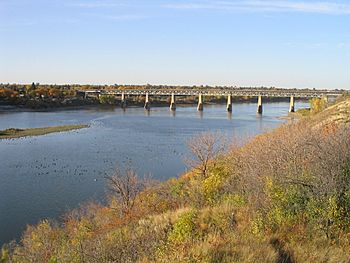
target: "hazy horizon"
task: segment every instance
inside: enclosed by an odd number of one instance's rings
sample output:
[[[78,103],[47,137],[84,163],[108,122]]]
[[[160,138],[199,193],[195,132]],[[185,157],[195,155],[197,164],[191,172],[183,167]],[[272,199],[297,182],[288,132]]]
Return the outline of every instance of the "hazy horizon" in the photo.
[[[139,0],[76,0],[72,1],[64,0],[0,0],[0,83],[86,84],[103,85],[123,84],[128,85],[162,85],[255,86],[292,88],[349,89],[350,75],[347,71],[350,66],[350,34],[348,28],[350,21],[350,3],[346,1],[272,1],[256,1],[170,0],[151,0],[146,2]]]

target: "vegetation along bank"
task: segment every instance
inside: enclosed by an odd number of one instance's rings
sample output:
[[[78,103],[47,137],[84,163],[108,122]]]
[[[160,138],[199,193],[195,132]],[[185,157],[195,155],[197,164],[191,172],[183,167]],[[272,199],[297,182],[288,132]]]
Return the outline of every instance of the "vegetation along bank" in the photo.
[[[19,242],[5,245],[2,249],[0,262],[349,262],[350,250],[350,99],[342,97],[333,107],[317,103],[308,114],[297,122],[289,123],[266,134],[260,135],[243,144],[238,140],[232,140],[230,146],[217,134],[203,134],[188,142],[193,158],[186,161],[191,171],[183,176],[159,183],[137,176],[132,169],[117,170],[113,176],[108,177],[110,191],[107,205],[90,204],[68,214],[62,223],[45,220],[35,226],[29,226]]]
[[[29,84],[0,84],[0,111],[2,107],[7,111],[11,106],[16,109],[31,110],[47,110],[60,108],[65,109],[78,108],[96,106],[121,106],[120,98],[109,95],[100,95],[102,96],[92,95],[85,98],[78,90],[136,90],[165,90],[169,89],[174,90],[189,90],[193,89],[205,91],[212,88],[221,89],[236,89],[236,87],[221,87],[199,86],[174,86],[152,85],[62,85],[51,85],[35,83]],[[152,96],[151,100],[152,106],[168,106],[170,102],[170,97],[160,96]],[[130,96],[126,98],[128,106],[144,106],[145,96]],[[196,104],[198,99],[196,96],[177,96],[177,104]],[[207,96],[204,103],[226,103],[227,99],[225,96]],[[256,102],[256,98],[244,96],[238,97],[234,96],[233,102]],[[264,101],[274,102],[288,101],[288,98],[268,97]],[[275,90],[274,86],[269,88],[264,88],[266,91]]]

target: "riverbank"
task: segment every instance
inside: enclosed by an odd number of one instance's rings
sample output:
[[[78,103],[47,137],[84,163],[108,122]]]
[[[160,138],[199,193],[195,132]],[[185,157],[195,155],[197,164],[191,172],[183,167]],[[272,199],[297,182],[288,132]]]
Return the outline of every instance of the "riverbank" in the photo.
[[[190,145],[193,156],[188,159],[192,169],[179,178],[156,184],[141,179],[130,172],[117,172],[110,180],[111,190],[107,206],[92,204],[67,215],[62,228],[46,220],[34,227],[29,227],[24,235],[21,244],[4,248],[3,257],[20,262],[24,261],[81,262],[87,261],[102,262],[109,261],[128,262],[275,262],[277,257],[282,262],[345,262],[350,256],[349,252],[350,188],[350,140],[349,119],[350,101],[343,101],[321,112],[255,137],[243,145],[233,143],[224,153],[221,149],[220,137],[208,134],[203,134],[194,139]],[[122,195],[120,189],[132,189],[128,195]]]
[[[122,106],[118,105],[94,104],[90,105],[72,106],[57,107],[43,108],[38,108],[34,109],[20,106],[6,105],[0,105],[0,113],[23,112],[57,112],[79,110],[99,110],[99,109],[103,110],[120,109]],[[165,108],[170,107],[168,103],[155,102],[151,102],[151,108]],[[195,102],[183,102],[175,104],[179,107],[192,107],[198,104]],[[131,108],[143,108],[145,103],[129,103],[126,109]],[[227,102],[223,101],[217,102],[205,102],[204,107],[207,105],[209,106],[214,105],[220,105],[225,106]],[[239,101],[235,104],[253,104],[256,102],[248,101]],[[277,102],[268,101],[266,104],[275,103]],[[303,103],[308,102],[305,100],[299,100]]]
[[[79,98],[74,99],[69,103],[59,103],[56,101],[50,101],[48,98],[47,101],[38,100],[32,105],[30,104],[12,103],[8,101],[0,101],[0,112],[44,112],[72,110],[97,109],[119,108],[121,107],[120,102],[113,97],[112,103],[101,103],[98,99],[94,98],[85,99]],[[152,96],[150,102],[152,107],[169,107],[170,103],[170,98],[159,96]],[[176,104],[179,106],[190,106],[197,105],[199,99],[195,96],[181,97],[179,96],[176,100]],[[224,105],[228,102],[226,96],[219,96],[217,97],[208,97],[204,98],[204,104],[209,105],[221,104]],[[127,98],[127,103],[128,107],[144,107],[144,99],[141,95]],[[256,103],[256,98],[232,97],[232,104],[241,103]],[[285,102],[289,102],[288,98],[271,97],[271,98],[264,98],[264,103]],[[304,99],[300,99],[297,101],[303,102],[308,101]]]
[[[25,139],[0,140],[0,165],[1,169],[0,184],[0,198],[5,206],[0,206],[0,245],[13,239],[19,239],[27,224],[34,224],[45,218],[59,219],[67,211],[75,208],[89,200],[104,202],[106,189],[104,176],[113,172],[117,164],[124,164],[132,162],[132,167],[138,167],[138,174],[152,174],[153,178],[163,181],[181,174],[187,169],[183,161],[187,154],[186,141],[197,134],[209,129],[218,130],[227,135],[235,134],[241,136],[253,136],[280,126],[284,122],[276,118],[287,114],[289,103],[266,104],[263,116],[256,115],[256,104],[247,104],[241,103],[235,105],[232,115],[227,113],[225,105],[207,105],[203,113],[197,112],[196,106],[178,107],[176,112],[170,112],[169,107],[153,108],[148,112],[141,107],[131,107],[124,110],[120,108],[45,112],[21,112],[0,114],[0,131],[12,127],[19,128],[42,127],[77,124],[90,124],[91,128],[72,132],[58,133],[45,136],[29,137]],[[18,204],[10,211],[5,207],[14,203]],[[307,107],[307,104],[298,104],[299,107]],[[35,193],[40,193],[40,199],[36,197]]]
[[[116,106],[102,105],[96,104],[98,105],[90,105],[72,106],[58,107],[42,108],[38,108],[36,109],[18,106],[13,106],[9,105],[3,106],[5,105],[0,105],[0,114],[2,113],[17,112],[54,112],[80,110],[90,110],[103,109],[107,109],[116,108]]]
[[[0,133],[0,140],[3,139],[12,139],[24,137],[38,136],[53,133],[70,131],[90,127],[87,125],[68,125],[64,126],[57,126],[38,128],[20,129],[14,128],[10,128],[5,130],[1,130]]]

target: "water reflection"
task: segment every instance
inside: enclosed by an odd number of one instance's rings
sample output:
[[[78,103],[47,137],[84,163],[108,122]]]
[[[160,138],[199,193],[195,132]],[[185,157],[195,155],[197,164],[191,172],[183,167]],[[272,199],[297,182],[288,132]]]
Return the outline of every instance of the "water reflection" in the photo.
[[[198,111],[198,115],[200,119],[203,119],[204,113],[203,109],[202,111]]]
[[[263,120],[263,115],[258,113],[256,115],[256,120],[257,118],[259,130],[263,131],[263,122],[264,118]]]

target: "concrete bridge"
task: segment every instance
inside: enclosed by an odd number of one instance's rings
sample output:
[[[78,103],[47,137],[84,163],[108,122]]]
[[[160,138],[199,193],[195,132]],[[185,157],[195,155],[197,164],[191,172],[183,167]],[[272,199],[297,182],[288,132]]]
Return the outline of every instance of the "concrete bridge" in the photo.
[[[112,96],[120,96],[121,102],[121,106],[125,109],[127,105],[126,96],[145,96],[145,103],[144,107],[146,110],[150,110],[151,103],[150,102],[150,96],[171,96],[170,109],[172,111],[176,110],[176,96],[198,96],[198,102],[197,111],[203,111],[203,96],[227,96],[227,111],[232,112],[232,97],[234,96],[257,97],[257,112],[262,115],[263,109],[263,97],[290,97],[290,105],[289,112],[295,112],[295,98],[335,98],[343,94],[343,91],[321,90],[311,90],[289,89],[279,89],[245,88],[219,88],[217,89],[208,89],[204,90],[192,89],[156,89],[134,90],[79,90],[78,93],[83,94],[86,98],[90,95],[97,96],[101,96],[105,95]]]

